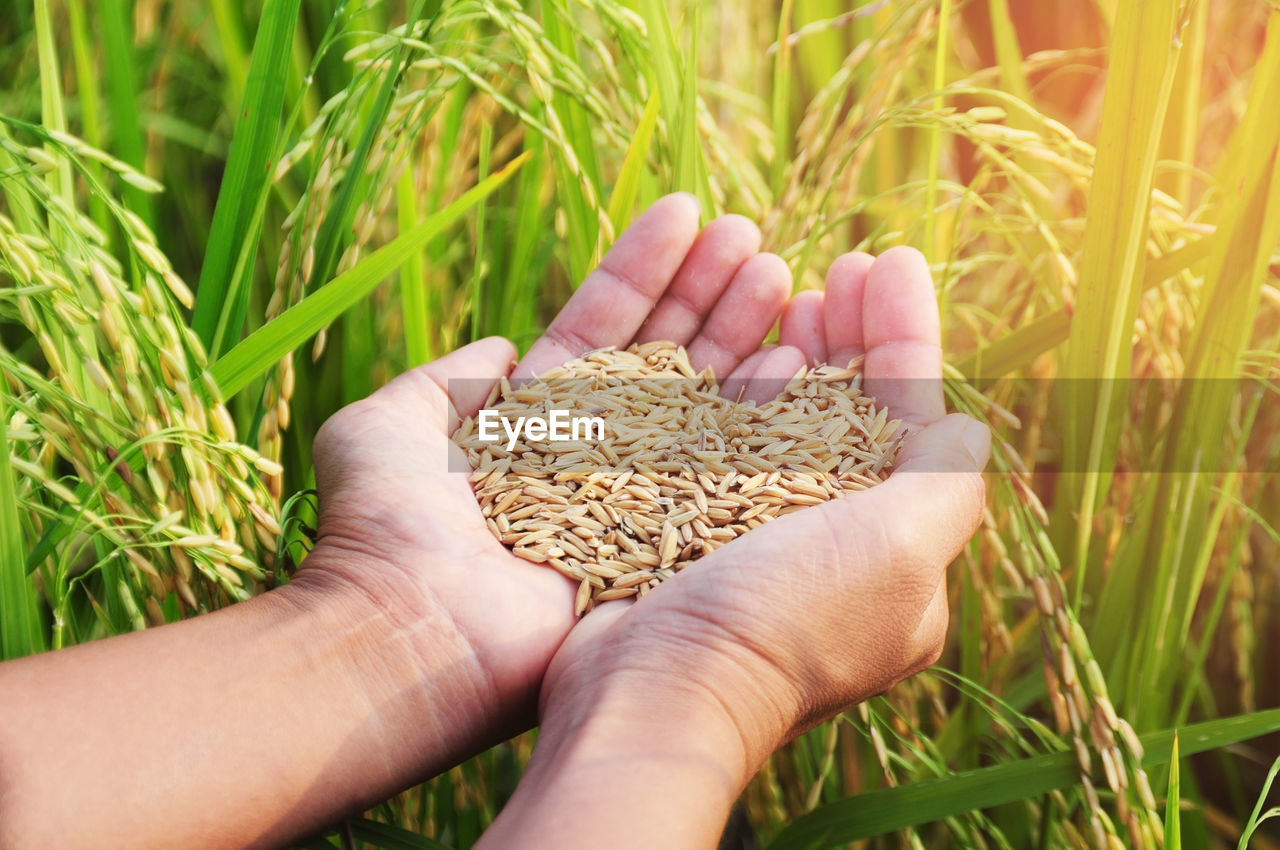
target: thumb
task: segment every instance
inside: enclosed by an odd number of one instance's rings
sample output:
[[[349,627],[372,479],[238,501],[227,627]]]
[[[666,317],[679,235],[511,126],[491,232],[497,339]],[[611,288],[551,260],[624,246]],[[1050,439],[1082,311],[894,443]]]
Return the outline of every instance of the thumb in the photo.
[[[991,441],[990,430],[986,425],[966,415],[957,413],[945,417],[911,435],[904,446],[901,458],[895,465],[894,474],[909,472],[981,472],[989,460]]]
[[[884,483],[857,495],[858,509],[880,520],[887,538],[899,542],[908,562],[930,563],[943,568],[958,554],[980,525],[985,504],[985,488],[981,472],[989,459],[991,436],[986,425],[962,414],[952,414],[911,435],[892,473]]]
[[[459,427],[463,418],[474,414],[486,400],[495,383],[502,377],[509,375],[515,363],[516,351],[514,345],[504,338],[495,336],[481,339],[429,363],[403,373],[371,396],[376,401],[393,405],[402,410],[422,409],[426,421],[443,422],[449,435]]]

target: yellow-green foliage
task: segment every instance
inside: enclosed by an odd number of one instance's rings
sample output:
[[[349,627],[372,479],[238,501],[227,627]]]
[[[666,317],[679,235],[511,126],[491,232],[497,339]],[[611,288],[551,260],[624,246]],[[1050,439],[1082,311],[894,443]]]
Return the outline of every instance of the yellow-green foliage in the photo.
[[[657,0],[412,0],[400,3],[275,0],[15,0],[0,15],[0,270],[0,488],[0,651],[7,656],[83,641],[224,605],[285,579],[309,545],[309,439],[327,415],[401,371],[479,335],[503,333],[524,347],[640,207],[674,188],[697,193],[707,215],[731,211],[755,218],[802,288],[816,288],[839,253],[913,243],[930,256],[942,304],[952,403],[996,427],[989,518],[952,572],[953,630],[944,664],[802,737],[773,758],[743,799],[750,828],[783,848],[876,835],[872,846],[1154,846],[1170,823],[1186,847],[1233,846],[1264,780],[1250,744],[1165,774],[1176,726],[1183,756],[1280,729],[1274,677],[1280,546],[1275,348],[1280,341],[1280,11],[1260,0],[1115,2],[902,0],[890,3]],[[469,847],[509,793],[530,745],[521,738],[377,809],[373,819]],[[359,820],[352,833],[372,846],[401,846],[385,826]],[[1151,790],[1175,788],[1182,815]]]

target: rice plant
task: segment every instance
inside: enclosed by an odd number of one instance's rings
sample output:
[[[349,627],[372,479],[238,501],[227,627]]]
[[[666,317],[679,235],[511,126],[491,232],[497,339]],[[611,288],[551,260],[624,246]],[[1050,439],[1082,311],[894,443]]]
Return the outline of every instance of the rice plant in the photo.
[[[990,423],[997,433],[986,525],[951,571],[953,628],[942,664],[803,736],[776,755],[748,789],[725,841],[781,847],[1278,847],[1271,790],[1280,698],[1274,679],[1280,598],[1280,408],[1276,403],[1280,297],[1280,10],[1261,0],[1010,3],[1006,0],[758,3],[685,0],[245,0],[14,0],[0,17],[0,301],[0,658],[27,655],[198,614],[286,582],[310,545],[310,438],[328,415],[404,370],[485,334],[504,334],[525,348],[639,208],[671,189],[698,194],[706,216],[731,211],[753,217],[805,290],[841,252],[914,244],[931,259],[942,305],[950,404]],[[532,746],[526,735],[401,795],[308,846],[470,846],[509,796]]]

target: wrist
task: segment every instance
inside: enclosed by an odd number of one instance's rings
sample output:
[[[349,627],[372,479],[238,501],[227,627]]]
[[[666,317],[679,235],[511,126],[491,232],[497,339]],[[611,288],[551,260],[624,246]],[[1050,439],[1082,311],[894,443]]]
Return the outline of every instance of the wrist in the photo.
[[[620,677],[545,703],[537,746],[517,792],[485,838],[484,847],[519,846],[536,847],[587,846],[696,848],[717,846],[732,807],[758,766],[728,712],[697,689],[666,685],[659,691]],[[648,801],[661,805],[661,818],[617,818],[618,810],[636,810]]]
[[[337,686],[362,695],[378,734],[379,756],[390,772],[403,777],[404,784],[441,771],[519,731],[500,695],[495,693],[476,650],[449,612],[424,592],[412,598],[396,590],[395,568],[371,556],[321,544],[308,556],[305,566],[291,582],[267,595],[308,614],[328,662],[340,671]]]

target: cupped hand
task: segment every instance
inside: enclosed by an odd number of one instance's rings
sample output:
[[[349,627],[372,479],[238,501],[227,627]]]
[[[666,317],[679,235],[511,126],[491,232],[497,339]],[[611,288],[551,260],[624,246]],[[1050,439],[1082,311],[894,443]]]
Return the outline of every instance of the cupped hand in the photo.
[[[450,708],[494,730],[494,739],[532,724],[541,674],[573,625],[573,584],[549,569],[516,558],[490,534],[465,475],[448,470],[466,467],[465,455],[448,439],[462,418],[475,413],[498,377],[534,375],[598,347],[667,338],[686,345],[697,368],[710,365],[720,374],[732,373],[772,327],[791,289],[786,263],[774,255],[758,253],[760,233],[747,219],[726,215],[699,231],[697,202],[689,195],[671,195],[656,202],[620,238],[513,372],[515,349],[498,337],[482,340],[399,377],[373,395],[334,414],[317,435],[313,450],[320,501],[319,542],[296,581],[335,585],[371,601],[416,639],[455,644],[464,651],[467,704]]]
[[[731,755],[745,781],[774,748],[810,726],[932,664],[940,655],[947,624],[945,570],[978,527],[985,499],[981,473],[989,454],[987,427],[961,415],[944,416],[939,318],[929,269],[917,251],[899,248],[874,259],[864,254],[845,254],[830,269],[825,293],[804,293],[791,301],[781,321],[781,345],[741,364],[740,378],[768,363],[789,377],[805,361],[843,364],[862,356],[866,390],[906,424],[909,434],[893,475],[877,487],[779,518],[729,543],[637,601],[607,603],[586,616],[565,641],[548,670],[542,691],[544,724],[568,728],[613,712],[635,738],[651,731],[661,741],[681,715],[718,717],[740,751]]]

